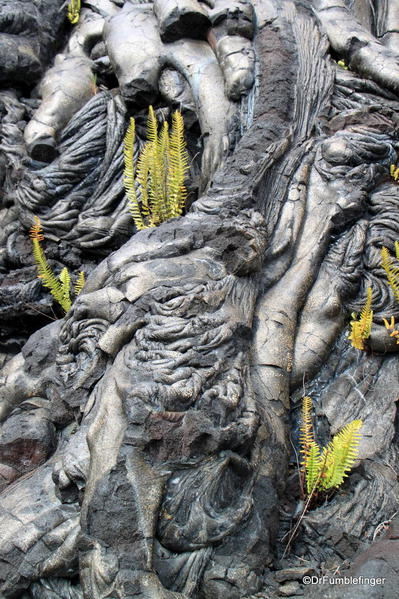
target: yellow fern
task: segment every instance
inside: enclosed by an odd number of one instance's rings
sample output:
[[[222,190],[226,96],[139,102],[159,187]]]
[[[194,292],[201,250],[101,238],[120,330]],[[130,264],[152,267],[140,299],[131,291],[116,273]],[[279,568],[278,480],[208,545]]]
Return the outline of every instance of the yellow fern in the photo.
[[[373,317],[373,312],[371,308],[372,300],[372,290],[370,286],[367,291],[367,296],[366,301],[360,313],[360,317],[355,313],[351,314],[353,319],[350,323],[351,330],[348,338],[351,342],[352,346],[360,350],[364,350],[365,348],[364,341],[370,337]]]
[[[68,18],[72,25],[78,23],[80,16],[81,4],[81,0],[70,0],[69,4],[68,5],[67,14]]]
[[[172,130],[170,138],[169,163],[169,170],[167,178],[167,191],[169,207],[172,216],[177,216],[182,213],[186,199],[186,189],[183,184],[186,174],[189,169],[189,164],[184,135],[184,122],[181,113],[177,111],[173,113],[172,122]]]
[[[399,181],[399,167],[393,164],[391,164],[390,167],[390,174],[392,178],[396,181]]]
[[[309,396],[305,396],[302,400],[302,412],[301,417],[300,438],[299,436],[300,442],[302,458],[302,464],[304,467],[312,443],[314,443],[314,437],[311,412],[312,410],[312,401]]]
[[[150,105],[147,123],[147,141],[138,159],[136,169],[133,162],[134,144],[134,121],[132,117],[124,142],[124,154],[125,160],[124,183],[131,213],[138,230],[156,226],[170,218],[180,216],[183,212],[185,204],[186,192],[184,182],[189,165],[184,136],[184,123],[181,115],[177,110],[172,117],[172,128],[169,133],[168,123],[164,122],[159,133],[157,121],[153,107]],[[140,199],[136,192],[136,184],[140,192]]]
[[[70,308],[72,303],[70,291],[71,285],[70,275],[68,269],[64,266],[58,278],[54,273],[45,256],[41,243],[44,239],[42,232],[42,226],[39,218],[34,215],[34,224],[30,230],[30,237],[32,242],[34,259],[38,270],[38,278],[40,278],[43,286],[49,289],[51,294],[66,313]],[[77,295],[84,285],[84,273],[80,271],[75,288]]]
[[[170,218],[168,206],[168,197],[166,191],[166,180],[168,168],[168,161],[169,157],[167,153],[163,155],[161,145],[161,141],[168,133],[168,126],[165,121],[158,136],[158,125],[153,107],[149,107],[149,120],[152,124],[146,129],[156,137],[152,140],[149,134],[149,143],[151,147],[150,175],[149,186],[150,198],[152,195],[151,208],[154,226],[156,226]]]
[[[160,191],[159,214],[160,223],[175,216],[170,209],[170,197],[168,193],[167,184],[168,175],[170,168],[170,136],[168,123],[164,120],[157,142],[157,151],[159,159]]]
[[[349,70],[349,67],[346,65],[345,61],[341,59],[337,61],[338,66],[339,66],[344,69],[347,70]]]
[[[395,264],[395,260],[386,247],[381,247],[381,264],[386,273],[388,283],[392,290],[395,297],[396,301],[399,301],[399,266]],[[399,252],[398,246],[396,241],[395,245],[396,259],[399,260],[398,256]]]
[[[131,118],[127,132],[124,139],[124,166],[125,164],[123,179],[125,189],[128,199],[128,203],[131,214],[138,230],[145,228],[144,221],[140,209],[137,197],[135,183],[133,155],[134,157],[135,127],[135,122],[134,118]]]
[[[395,320],[394,316],[391,316],[391,319],[389,323],[387,319],[383,318],[384,323],[387,330],[390,334],[390,337],[392,337],[396,339],[396,343],[399,344],[399,330],[395,328]]]
[[[69,296],[66,293],[66,279],[65,268],[62,272],[62,278],[57,278],[54,274],[45,256],[41,243],[44,238],[42,232],[42,228],[39,217],[35,216],[34,218],[35,222],[30,231],[30,236],[33,247],[33,254],[38,270],[38,278],[40,278],[44,287],[48,288],[56,301],[61,305],[65,312],[69,310],[71,303]]]
[[[83,271],[80,271],[77,278],[74,288],[74,289],[76,296],[80,294],[85,284],[85,275]]]

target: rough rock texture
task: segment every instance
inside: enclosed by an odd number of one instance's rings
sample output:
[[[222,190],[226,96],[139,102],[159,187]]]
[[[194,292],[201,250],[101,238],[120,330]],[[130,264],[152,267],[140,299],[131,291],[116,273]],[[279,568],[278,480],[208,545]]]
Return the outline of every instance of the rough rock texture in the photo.
[[[380,248],[399,241],[399,187],[390,174],[390,165],[398,163],[399,56],[395,39],[399,17],[390,0],[372,4],[340,0],[208,2],[160,0],[154,3],[93,0],[83,5],[80,19],[57,58],[44,28],[33,29],[32,80],[37,80],[42,64],[49,68],[35,91],[19,66],[9,71],[6,90],[0,91],[0,176],[2,182],[0,248],[0,326],[2,335],[0,413],[0,597],[7,599],[208,599],[291,596],[328,597],[392,597],[397,584],[396,519],[399,488],[396,403],[399,377],[396,340],[388,335],[382,318],[399,316],[398,308],[380,265]],[[161,120],[179,106],[185,119],[191,163],[187,214],[152,229],[135,232],[127,207],[123,184],[123,140],[129,116],[137,119],[136,160],[145,140],[145,116],[151,102]],[[287,543],[300,508],[296,468],[298,405],[306,392],[316,403],[316,431],[321,443],[355,417],[364,420],[359,465],[339,492],[305,515],[297,538]],[[88,274],[83,291],[63,318],[36,278],[27,232],[36,214],[43,222],[46,254],[57,274],[63,266]],[[371,285],[375,324],[365,353],[350,346],[346,333],[351,311],[359,311]],[[384,586],[303,586],[303,576],[324,573],[386,577]],[[61,19],[57,4],[40,4],[57,32]],[[39,9],[34,1],[26,3],[26,15]],[[392,521],[385,538],[374,532]],[[202,32],[189,30],[199,16]],[[26,37],[21,29],[14,34],[19,45]],[[335,60],[346,59],[349,70]]]
[[[2,0],[0,4],[0,80],[2,84],[8,86],[12,81],[24,85],[36,83],[51,60],[55,50],[59,48],[59,40],[65,20],[61,8],[63,4],[62,0],[42,0],[38,2],[33,2],[29,0],[13,0],[13,2]]]

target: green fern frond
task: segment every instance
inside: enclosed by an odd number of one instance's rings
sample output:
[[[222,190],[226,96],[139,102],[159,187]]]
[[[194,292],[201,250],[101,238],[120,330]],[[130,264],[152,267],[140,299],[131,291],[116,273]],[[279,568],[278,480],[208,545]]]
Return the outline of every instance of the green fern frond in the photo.
[[[71,294],[71,281],[68,269],[64,267],[57,278],[48,263],[41,244],[44,239],[42,232],[42,226],[39,218],[35,216],[33,225],[30,230],[30,237],[32,242],[34,259],[37,267],[38,275],[44,287],[48,288],[51,294],[55,300],[63,309],[66,313],[70,308],[72,303]],[[79,274],[75,289],[77,295],[80,292],[85,282],[83,270]]]
[[[168,122],[164,121],[159,136],[157,143],[157,150],[160,160],[159,170],[160,178],[160,191],[162,198],[160,205],[159,216],[162,223],[173,216],[170,210],[169,199],[167,187],[167,179],[170,166],[169,159],[170,138]]]
[[[42,228],[39,217],[35,216],[34,218],[35,222],[30,231],[30,237],[32,241],[34,259],[37,266],[38,275],[44,287],[48,288],[54,298],[67,313],[71,305],[70,295],[66,295],[66,277],[65,272],[62,276],[62,279],[56,277],[46,259],[41,243],[44,238],[42,234]]]
[[[169,166],[169,149],[170,141],[169,126],[167,122],[168,121],[164,121],[158,140],[159,152],[162,158],[162,169],[164,177],[168,170]]]
[[[69,4],[68,5],[67,14],[68,18],[72,25],[78,23],[80,17],[81,5],[81,0],[70,0]]]
[[[124,140],[124,169],[123,180],[126,193],[128,200],[129,208],[137,229],[140,230],[145,228],[145,226],[138,201],[135,187],[134,166],[133,158],[134,154],[135,130],[135,122],[134,118],[131,118]]]
[[[180,112],[174,111],[172,118],[172,129],[170,137],[169,160],[169,169],[167,183],[168,195],[168,199],[171,215],[174,217],[181,215],[185,204],[187,192],[184,183],[186,175],[189,169],[189,162],[184,135],[184,123],[183,118]]]
[[[70,275],[68,270],[65,266],[61,271],[60,276],[59,274],[59,279],[61,283],[62,299],[61,305],[63,306],[66,312],[71,306],[70,286],[71,282]]]
[[[354,420],[343,427],[341,431],[335,435],[333,439],[323,451],[321,458],[325,463],[320,481],[320,488],[326,490],[339,487],[343,482],[348,473],[352,468],[358,456],[358,448],[361,436],[359,431],[363,424],[362,420]]]
[[[373,312],[371,308],[372,300],[372,290],[370,286],[367,291],[367,296],[366,301],[361,311],[359,319],[356,314],[352,314],[353,319],[350,323],[351,331],[348,338],[351,342],[352,346],[360,350],[364,350],[365,348],[364,341],[370,336],[371,332],[373,316]]]
[[[147,131],[149,151],[149,182],[148,187],[149,199],[149,203],[153,226],[157,226],[169,218],[167,210],[167,199],[165,191],[165,157],[162,155],[160,143],[160,136],[158,136],[158,123],[152,106],[150,106],[147,124]]]
[[[318,486],[320,478],[322,465],[322,458],[320,455],[320,448],[316,442],[312,441],[310,444],[307,456],[306,457],[305,471],[306,475],[306,489],[308,494],[310,494],[316,490]]]
[[[355,420],[346,425],[332,440],[322,451],[314,438],[311,414],[312,400],[307,396],[302,399],[302,409],[300,435],[300,452],[303,458],[301,470],[304,476],[306,492],[308,496],[321,491],[339,487],[352,468],[358,456],[358,447],[361,435],[359,431],[363,424],[361,420]]]
[[[311,412],[312,410],[312,401],[309,396],[305,396],[302,400],[302,410],[301,417],[300,438],[299,436],[300,444],[300,452],[302,455],[302,466],[305,468],[311,445],[315,442],[314,437]]]
[[[399,179],[399,167],[396,167],[396,165],[392,164],[390,166],[390,174],[392,178],[396,181],[398,181]]]
[[[74,288],[74,290],[77,297],[81,292],[85,284],[85,273],[82,271],[80,271],[77,278]]]
[[[396,300],[399,302],[399,266],[395,264],[395,259],[391,255],[389,251],[386,247],[381,247],[381,264],[386,273],[388,283],[392,290]],[[395,249],[397,253],[399,251],[395,243]]]
[[[177,110],[172,116],[172,127],[171,132],[165,120],[158,134],[158,124],[153,107],[150,105],[147,123],[147,141],[139,157],[135,173],[133,161],[134,139],[134,119],[132,119],[125,137],[124,146],[125,169],[123,179],[131,213],[138,230],[156,226],[170,218],[180,216],[183,212],[187,193],[184,184],[186,174],[189,169],[189,161],[184,136],[184,123],[182,115]],[[136,182],[140,191],[140,199],[136,193]]]
[[[372,288],[368,286],[367,292],[367,296],[365,304],[361,311],[360,315],[360,319],[364,324],[364,338],[368,338],[371,332],[373,312],[371,309],[372,301]]]
[[[150,105],[148,110],[147,127],[147,142],[156,144],[158,139],[158,122],[152,105]]]
[[[141,199],[140,205],[143,223],[143,228],[154,226],[151,219],[151,214],[148,195],[150,164],[151,145],[146,144],[143,149],[138,159],[136,173],[136,179],[140,187]]]

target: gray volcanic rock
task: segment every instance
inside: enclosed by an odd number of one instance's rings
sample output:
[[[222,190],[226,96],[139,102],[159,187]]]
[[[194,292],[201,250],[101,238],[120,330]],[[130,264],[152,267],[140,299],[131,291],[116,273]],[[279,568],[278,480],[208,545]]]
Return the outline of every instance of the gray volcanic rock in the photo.
[[[0,5],[0,82],[5,83],[9,86],[14,82],[18,84],[29,85],[37,82],[58,46],[63,24],[65,20],[65,14],[61,9],[63,4],[62,0],[43,0],[39,3],[34,3],[28,0],[15,0],[11,3],[7,0],[1,0]]]

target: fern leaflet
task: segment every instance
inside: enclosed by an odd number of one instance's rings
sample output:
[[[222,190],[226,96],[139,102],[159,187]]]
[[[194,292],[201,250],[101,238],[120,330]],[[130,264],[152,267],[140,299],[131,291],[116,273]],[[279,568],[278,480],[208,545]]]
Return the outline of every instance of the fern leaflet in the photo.
[[[68,5],[67,16],[72,25],[78,23],[80,16],[81,4],[81,0],[70,0],[69,4]]]
[[[167,184],[168,190],[168,199],[172,216],[178,216],[182,211],[185,204],[186,196],[186,189],[184,185],[185,176],[189,168],[188,156],[184,136],[184,124],[182,116],[178,111],[175,111],[172,118],[172,130],[170,138],[169,167]]]
[[[83,271],[80,271],[78,275],[77,279],[75,283],[74,290],[77,297],[81,292],[85,284],[85,275]]]
[[[347,474],[352,468],[357,458],[358,447],[360,440],[360,435],[359,431],[363,424],[361,420],[354,420],[343,427],[341,431],[335,435],[333,439],[323,451],[322,461],[326,455],[325,464],[326,462],[325,471],[320,481],[321,487],[325,490],[338,487],[342,484]]]
[[[373,312],[371,308],[372,300],[372,290],[370,286],[367,291],[367,296],[366,301],[362,309],[359,319],[356,313],[351,314],[353,319],[350,323],[351,331],[348,337],[351,342],[352,346],[360,350],[364,350],[365,348],[364,341],[370,336],[371,332],[373,316]]]
[[[134,153],[135,131],[135,120],[131,118],[127,132],[124,139],[124,166],[125,164],[123,179],[125,189],[128,199],[129,208],[138,231],[146,227],[145,226],[142,216],[137,198],[135,183],[133,157]]]
[[[306,457],[305,471],[306,473],[306,489],[308,494],[312,493],[316,488],[320,479],[322,462],[322,459],[320,455],[320,448],[316,442],[312,441],[309,447],[308,453]]]
[[[304,466],[306,462],[310,449],[312,443],[314,443],[314,436],[313,429],[311,412],[312,408],[312,401],[310,397],[304,396],[302,402],[301,426],[300,431],[300,442],[302,458],[303,458],[302,465]]]
[[[399,181],[399,167],[396,167],[396,165],[392,164],[390,166],[390,174],[392,178],[396,181]]]
[[[62,299],[61,305],[67,310],[71,307],[70,286],[71,282],[70,275],[68,270],[65,266],[61,271],[60,276],[59,274],[59,279],[61,283]],[[68,306],[68,308],[64,307]]]
[[[391,255],[389,251],[386,247],[381,247],[381,264],[386,273],[388,283],[392,290],[395,297],[396,301],[399,301],[399,267],[395,263],[395,259]],[[399,251],[396,241],[395,246],[396,257],[398,255]]]

